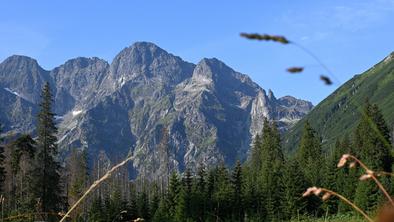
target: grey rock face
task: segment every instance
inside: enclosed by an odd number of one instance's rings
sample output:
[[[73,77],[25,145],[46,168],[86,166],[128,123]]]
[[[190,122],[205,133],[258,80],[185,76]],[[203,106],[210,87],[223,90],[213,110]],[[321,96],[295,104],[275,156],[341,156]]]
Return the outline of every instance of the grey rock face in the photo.
[[[43,69],[38,65],[37,61],[31,58],[24,56],[15,55],[8,58],[0,64],[0,88],[9,90],[16,93],[21,97],[30,102],[35,104],[39,103],[41,90],[46,81],[52,83],[49,72]]]
[[[58,115],[59,127],[59,145],[65,150],[72,148],[88,149],[91,156],[96,157],[103,149],[110,158],[116,160],[130,154],[134,156],[133,165],[139,174],[148,178],[160,177],[172,170],[182,170],[186,167],[194,168],[201,164],[212,165],[224,162],[231,166],[237,159],[245,160],[254,135],[261,132],[263,117],[277,122],[284,131],[312,109],[312,103],[288,96],[277,99],[271,91],[267,93],[247,76],[235,71],[217,59],[203,59],[197,65],[186,62],[151,43],[140,42],[122,50],[114,59],[111,65],[99,58],[75,58],[50,71],[42,70],[35,61],[27,58],[11,57],[0,64],[0,102],[5,105],[1,107],[0,120],[6,125],[6,129],[23,132],[33,128],[39,93],[44,82],[49,81],[54,89],[56,111]],[[26,86],[23,80],[27,78],[34,79],[33,86]],[[9,115],[5,113],[10,111],[15,114]]]
[[[109,68],[109,64],[105,61],[98,58],[85,58],[79,57],[68,61],[64,64],[52,70],[50,74],[54,81],[56,86],[56,90],[55,101],[57,105],[55,112],[62,116],[76,106],[85,106],[91,102],[95,97],[95,95],[100,89],[100,85],[103,79],[107,75]]]

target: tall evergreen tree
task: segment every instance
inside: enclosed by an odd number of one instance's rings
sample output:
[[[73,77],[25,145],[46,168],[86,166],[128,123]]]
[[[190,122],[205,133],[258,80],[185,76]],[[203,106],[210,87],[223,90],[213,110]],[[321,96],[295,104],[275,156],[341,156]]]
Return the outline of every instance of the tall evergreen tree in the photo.
[[[308,186],[322,186],[323,180],[322,181],[323,175],[322,175],[324,167],[322,167],[323,159],[320,138],[315,131],[311,126],[309,122],[306,122],[304,126],[303,132],[298,150],[296,156],[307,182],[308,182]],[[307,208],[309,212],[313,215],[317,215],[320,211],[321,200],[315,196],[307,197],[308,201]]]
[[[89,210],[89,220],[96,222],[104,222],[106,218],[105,217],[103,206],[103,202],[101,197],[100,196],[96,198],[95,198],[92,203]]]
[[[143,190],[137,197],[137,203],[138,213],[139,217],[143,218],[145,220],[149,221],[151,217],[150,212],[149,199],[147,194],[145,190]]]
[[[335,181],[336,190],[351,200],[354,200],[354,198],[358,181],[358,170],[355,168],[342,168],[337,172],[336,183]],[[350,141],[348,135],[345,136],[336,149],[336,157],[340,154],[350,153],[351,154],[355,154],[354,149],[354,145]],[[354,210],[349,206],[349,205],[339,200],[338,207],[338,213],[342,213]]]
[[[37,137],[38,135],[37,144],[37,150],[33,164],[33,168],[31,174],[30,186],[33,199],[32,200],[32,204],[34,204],[37,210],[41,212],[57,212],[63,207],[64,201],[60,177],[60,165],[57,159],[58,152],[56,135],[57,129],[54,119],[54,113],[52,113],[52,95],[48,82],[44,87],[42,93],[42,101],[40,105],[40,111],[38,115]]]
[[[15,140],[15,141],[11,143],[10,166],[12,177],[11,181],[12,185],[11,192],[12,200],[15,211],[20,210],[27,210],[30,193],[27,190],[27,182],[31,179],[31,175],[29,173],[32,161],[33,161],[36,149],[36,142],[32,139],[30,135],[22,135]]]
[[[266,210],[267,220],[272,221],[280,219],[281,215],[281,207],[283,188],[283,184],[281,180],[282,173],[284,166],[284,158],[281,149],[280,135],[275,123],[271,124],[265,118],[263,130],[262,141],[262,149],[261,153],[262,165],[260,173],[261,188],[263,195],[263,199]]]
[[[304,174],[311,184],[317,186],[322,185],[322,178],[321,173],[322,169],[321,165],[323,158],[322,154],[320,138],[315,131],[311,126],[309,122],[306,122],[304,126],[303,132],[300,143],[297,155],[298,160],[302,169],[304,170]]]
[[[3,139],[1,133],[2,135],[2,126],[0,123],[0,193],[3,193],[5,178],[6,174],[4,166],[5,158],[4,152]]]
[[[160,201],[158,208],[155,213],[152,220],[153,222],[157,222],[170,221],[169,211],[166,199],[164,198],[163,197]]]
[[[206,197],[207,197],[206,193],[207,185],[207,173],[205,168],[202,164],[198,169],[197,171],[197,175],[195,189],[194,193],[195,193],[194,199],[193,203],[196,208],[194,212],[197,214],[200,219],[205,218],[205,216],[207,205],[207,201]]]
[[[262,139],[260,135],[258,134],[257,134],[254,139],[254,141],[251,149],[250,164],[251,168],[256,170],[250,173],[257,173],[260,168],[261,170],[261,144],[262,146],[261,141]]]
[[[74,148],[71,152],[70,156],[67,161],[67,174],[68,176],[67,181],[68,185],[67,186],[68,190],[67,195],[68,193],[68,203],[71,207],[83,194],[88,186],[89,174],[88,164],[87,153],[86,151],[80,151]],[[78,209],[74,210],[74,215],[78,215],[82,213],[85,214],[86,212],[86,206],[82,204]]]
[[[168,199],[167,197],[168,203],[169,214],[172,218],[175,214],[176,206],[181,187],[181,183],[177,173],[175,172],[174,171],[171,175],[169,183],[168,192]]]
[[[380,110],[376,105],[371,105],[367,100],[362,115],[362,116],[355,133],[354,139],[357,155],[370,169],[377,171],[384,171],[391,172],[392,161],[390,152],[392,148],[390,141],[390,132]],[[376,185],[371,181],[361,181],[357,187],[355,198],[355,203],[361,207],[370,210],[375,209],[381,200],[382,196]],[[388,178],[381,178],[386,186],[388,186]]]
[[[240,161],[237,161],[231,177],[232,193],[232,201],[234,217],[236,221],[243,221],[244,208],[243,203],[243,194],[244,190],[243,188],[242,167]]]
[[[283,199],[282,206],[284,217],[284,219],[289,219],[296,218],[300,215],[306,214],[306,208],[307,204],[306,199],[301,197],[303,193],[308,186],[308,184],[305,178],[302,170],[298,162],[295,158],[290,158],[287,162],[284,169],[282,179],[284,187]]]
[[[192,216],[192,208],[191,203],[192,205],[193,191],[193,176],[190,168],[187,168],[184,174],[183,179],[184,200],[185,210],[185,216],[189,218]]]

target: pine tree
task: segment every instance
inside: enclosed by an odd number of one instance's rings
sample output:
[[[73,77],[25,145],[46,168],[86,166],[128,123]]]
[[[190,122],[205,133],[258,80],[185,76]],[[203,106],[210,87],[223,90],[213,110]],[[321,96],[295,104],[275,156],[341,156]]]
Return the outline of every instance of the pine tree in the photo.
[[[130,219],[134,220],[134,219],[138,218],[137,200],[137,195],[135,189],[136,188],[132,186],[130,193],[128,205],[127,207],[128,215],[130,218]]]
[[[86,189],[88,185],[89,173],[88,165],[87,152],[85,151],[80,151],[76,149],[73,149],[67,162],[68,184],[68,205],[72,205],[82,196]],[[78,215],[85,212],[85,206],[81,205],[79,209],[74,210],[74,215]]]
[[[185,210],[185,216],[189,218],[190,217],[192,216],[192,208],[191,203],[193,196],[193,188],[192,190],[193,184],[193,177],[190,168],[187,168],[184,174],[183,179],[184,200]]]
[[[251,221],[254,217],[259,218],[263,218],[264,213],[263,210],[262,200],[261,193],[260,194],[261,189],[258,189],[258,185],[256,184],[256,180],[255,176],[253,176],[255,169],[250,169],[250,165],[246,165],[245,167],[244,165],[245,177],[245,189],[244,194],[245,192],[244,200],[245,208],[245,212],[247,219],[251,219]]]
[[[339,140],[337,140],[332,150],[327,156],[325,159],[324,163],[323,176],[324,174],[323,182],[323,186],[326,188],[340,192],[342,190],[338,188],[343,184],[338,184],[338,182],[342,182],[342,178],[338,177],[342,169],[338,168],[337,165],[338,161],[340,158],[344,153],[341,144]],[[338,209],[338,200],[333,198],[330,198],[330,199],[324,202],[322,208],[326,210],[326,215],[328,214],[332,214],[337,213]]]
[[[30,184],[31,192],[33,197],[32,202],[36,207],[37,210],[41,212],[57,212],[63,207],[64,199],[62,196],[62,189],[60,179],[60,165],[56,159],[58,154],[57,145],[57,140],[56,136],[57,130],[54,119],[54,115],[51,110],[52,108],[52,96],[48,82],[43,88],[42,97],[42,101],[40,105],[41,110],[38,115],[38,121],[37,132],[38,136],[37,143],[37,151],[35,156]]]
[[[150,201],[149,206],[149,211],[150,209],[149,215],[154,216],[156,212],[159,207],[160,201],[159,190],[156,184],[154,184],[153,193],[153,194]]]
[[[207,205],[207,196],[206,192],[207,184],[206,180],[207,178],[207,174],[204,166],[202,165],[198,168],[197,173],[197,175],[195,187],[194,192],[195,193],[192,204],[195,209],[195,220],[203,220],[205,217]]]
[[[316,132],[307,121],[304,126],[303,132],[300,143],[297,156],[299,162],[302,169],[304,169],[304,174],[311,184],[317,186],[322,185],[321,182],[322,177],[321,176],[321,171],[322,155],[321,144],[320,139]]]
[[[230,220],[232,216],[231,200],[232,192],[229,173],[227,169],[223,166],[225,165],[220,165],[215,169],[214,173],[215,183],[213,197],[213,201],[212,199],[214,209],[213,214],[214,216],[223,220]]]
[[[390,141],[390,133],[386,123],[379,109],[376,105],[372,105],[367,101],[355,133],[354,139],[357,155],[370,169],[377,171],[384,171],[391,172],[392,161],[390,152],[392,148]],[[355,203],[362,208],[369,210],[374,210],[382,199],[382,195],[376,185],[371,181],[360,181],[357,187],[355,198]],[[389,183],[387,178],[380,178],[388,188]]]
[[[290,219],[295,218],[306,213],[306,208],[307,204],[306,199],[301,197],[303,193],[308,186],[307,182],[300,166],[296,159],[293,158],[288,160],[285,166],[283,173],[282,179],[284,187],[282,207],[285,220],[286,219]]]
[[[305,177],[307,182],[308,182],[308,186],[323,186],[322,175],[323,172],[322,167],[323,160],[321,147],[320,138],[315,131],[307,121],[304,126],[303,133],[301,139],[299,148],[296,155],[297,159]],[[321,200],[315,196],[307,197],[308,201],[307,208],[309,212],[313,215],[317,215],[320,210]]]
[[[264,123],[261,148],[262,162],[260,174],[261,190],[263,194],[263,198],[267,216],[267,220],[272,221],[280,219],[281,215],[281,205],[283,189],[283,185],[280,179],[281,178],[284,165],[284,158],[281,149],[280,135],[275,123],[271,124],[265,118]]]
[[[261,167],[261,155],[262,157],[261,150],[261,142],[262,138],[261,137],[259,134],[257,134],[254,139],[254,141],[251,149],[250,164],[252,169],[256,169],[252,172],[258,172]]]
[[[243,193],[244,189],[243,188],[242,167],[240,161],[237,161],[231,177],[232,195],[232,199],[233,211],[235,216],[235,220],[238,221],[243,221],[243,215],[244,211],[243,202]]]
[[[27,182],[32,177],[28,174],[36,149],[36,142],[32,139],[30,135],[22,135],[15,140],[15,141],[11,143],[10,166],[12,177],[12,188],[11,192],[12,200],[12,204],[16,210],[27,210],[29,198],[30,194],[26,190],[27,186]]]
[[[179,192],[175,208],[174,221],[177,222],[183,222],[187,221],[188,217],[187,212],[187,194],[185,188],[186,187],[182,187]]]
[[[337,190],[339,191],[345,196],[351,200],[354,200],[357,185],[358,181],[358,170],[355,168],[344,168],[339,171],[336,184],[337,184]],[[354,150],[354,146],[350,141],[349,137],[346,134],[340,145],[342,149],[341,150],[344,154],[346,153],[355,154]],[[338,213],[348,212],[353,210],[349,205],[341,201],[340,201],[338,205]]]
[[[1,135],[2,131],[2,126],[0,123],[0,193],[3,193],[4,189],[5,178],[6,174],[4,166],[5,159],[4,150],[4,146],[1,144],[3,143],[3,139]]]
[[[148,196],[145,190],[144,190],[138,195],[137,199],[137,203],[138,213],[139,217],[144,219],[145,220],[149,221],[151,217],[150,213],[150,209]]]
[[[168,192],[168,196],[167,201],[168,199],[168,205],[169,213],[171,217],[174,217],[175,213],[176,203],[177,203],[179,192],[180,194],[181,184],[178,175],[175,171],[171,175],[169,183]]]
[[[160,201],[158,208],[155,213],[153,218],[152,221],[155,222],[171,221],[170,218],[169,211],[166,199],[164,198],[163,197]]]
[[[98,197],[94,199],[91,205],[89,212],[89,221],[99,222],[103,222],[105,221],[105,217],[104,213],[103,204],[101,197]]]

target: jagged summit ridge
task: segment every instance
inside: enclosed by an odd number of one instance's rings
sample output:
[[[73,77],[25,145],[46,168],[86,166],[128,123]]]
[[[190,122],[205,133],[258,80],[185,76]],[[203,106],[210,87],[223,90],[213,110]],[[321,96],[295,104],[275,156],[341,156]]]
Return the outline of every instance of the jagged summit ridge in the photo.
[[[276,98],[271,90],[268,93],[246,75],[234,70],[218,59],[203,59],[197,64],[189,63],[151,43],[145,42],[138,42],[124,49],[116,55],[111,63],[95,57],[91,58],[78,57],[67,61],[63,64],[49,71],[42,69],[35,60],[29,60],[24,57],[8,58],[0,64],[0,89],[9,88],[0,92],[0,101],[6,104],[2,113],[13,111],[15,116],[0,114],[0,121],[5,124],[5,130],[23,133],[34,128],[34,116],[38,107],[40,90],[47,80],[52,85],[59,128],[59,146],[64,150],[75,148],[87,149],[92,158],[96,156],[103,149],[110,159],[118,159],[130,153],[134,156],[134,166],[137,172],[149,178],[160,176],[164,167],[182,171],[187,166],[194,168],[201,164],[215,165],[222,162],[231,165],[238,159],[242,160],[246,158],[251,141],[256,134],[261,132],[263,118],[278,121],[283,131],[306,114],[312,107],[311,103],[290,97]],[[16,94],[26,96],[27,100],[22,103]]]

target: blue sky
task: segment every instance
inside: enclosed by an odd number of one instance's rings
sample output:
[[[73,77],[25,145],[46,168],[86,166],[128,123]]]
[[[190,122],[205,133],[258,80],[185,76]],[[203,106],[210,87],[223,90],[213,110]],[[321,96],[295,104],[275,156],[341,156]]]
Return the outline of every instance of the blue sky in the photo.
[[[316,62],[302,51],[293,46],[244,40],[238,36],[240,32],[256,32],[282,35],[308,48],[320,57],[342,83],[353,76],[366,70],[394,50],[394,0],[383,0],[365,1],[359,0],[301,1],[269,1],[261,0],[257,1],[169,0],[163,1],[89,0],[37,1],[0,0],[0,61],[13,54],[21,54],[33,57],[46,69],[51,69],[74,57],[81,56],[91,57],[95,56],[105,59],[110,62],[119,51],[137,41],[151,41],[170,52],[194,63],[205,57],[216,57],[238,71],[247,74],[265,89],[272,89],[277,97],[290,95],[309,100],[316,104],[332,92],[338,85],[327,87],[318,80],[318,76],[326,73]],[[290,75],[284,71],[288,66],[306,66],[305,72],[299,75]]]

